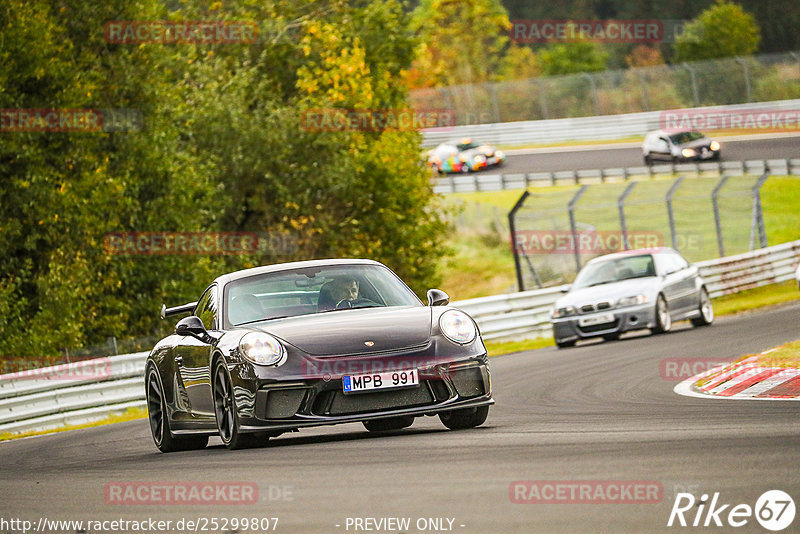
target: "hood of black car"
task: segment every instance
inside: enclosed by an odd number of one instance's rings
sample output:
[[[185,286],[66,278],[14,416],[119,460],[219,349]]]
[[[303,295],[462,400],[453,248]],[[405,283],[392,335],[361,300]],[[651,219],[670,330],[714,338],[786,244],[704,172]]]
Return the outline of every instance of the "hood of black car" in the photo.
[[[395,351],[422,345],[429,341],[431,332],[431,308],[424,306],[405,306],[381,308],[347,309],[276,320],[254,325],[255,329],[269,333],[294,346],[308,354],[316,356],[327,356],[365,354],[388,351]]]

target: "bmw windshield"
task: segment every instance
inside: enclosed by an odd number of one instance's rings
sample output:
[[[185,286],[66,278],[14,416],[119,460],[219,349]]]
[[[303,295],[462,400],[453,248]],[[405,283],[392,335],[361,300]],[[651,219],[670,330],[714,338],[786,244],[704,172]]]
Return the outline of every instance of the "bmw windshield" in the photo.
[[[589,287],[616,282],[629,279],[656,276],[654,261],[651,254],[646,255],[626,256],[613,259],[603,260],[587,265],[581,270],[572,287],[578,288]]]

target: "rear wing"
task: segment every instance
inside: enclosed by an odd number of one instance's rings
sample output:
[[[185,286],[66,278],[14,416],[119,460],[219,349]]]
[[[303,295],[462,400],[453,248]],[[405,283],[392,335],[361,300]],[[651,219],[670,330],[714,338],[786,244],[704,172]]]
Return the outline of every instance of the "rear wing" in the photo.
[[[160,315],[162,319],[170,316],[177,315],[185,313],[189,313],[195,309],[197,302],[192,302],[186,304],[169,308],[162,304]]]

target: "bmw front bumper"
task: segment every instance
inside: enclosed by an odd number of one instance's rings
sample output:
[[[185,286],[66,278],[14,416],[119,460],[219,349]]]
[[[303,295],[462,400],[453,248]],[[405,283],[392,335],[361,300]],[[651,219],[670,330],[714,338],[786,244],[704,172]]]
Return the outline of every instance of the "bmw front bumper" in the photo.
[[[556,342],[566,342],[594,337],[609,335],[615,335],[630,331],[655,327],[656,323],[655,306],[650,303],[641,305],[602,311],[585,314],[579,314],[561,318],[551,319]],[[612,321],[603,320],[606,316],[614,316]]]

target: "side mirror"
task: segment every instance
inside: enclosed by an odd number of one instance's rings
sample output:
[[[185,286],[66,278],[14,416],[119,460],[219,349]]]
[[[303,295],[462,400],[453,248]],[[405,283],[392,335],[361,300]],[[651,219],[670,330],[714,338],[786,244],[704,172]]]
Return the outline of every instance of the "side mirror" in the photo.
[[[427,292],[427,296],[428,306],[446,306],[450,300],[448,295],[444,291],[437,289],[429,289]]]
[[[199,317],[195,316],[190,316],[180,320],[176,325],[175,332],[177,335],[184,336],[192,336],[205,343],[210,343],[214,338],[208,333]]]
[[[570,291],[571,287],[571,285],[565,285],[567,286],[563,286],[560,290],[561,293],[566,293]]]

